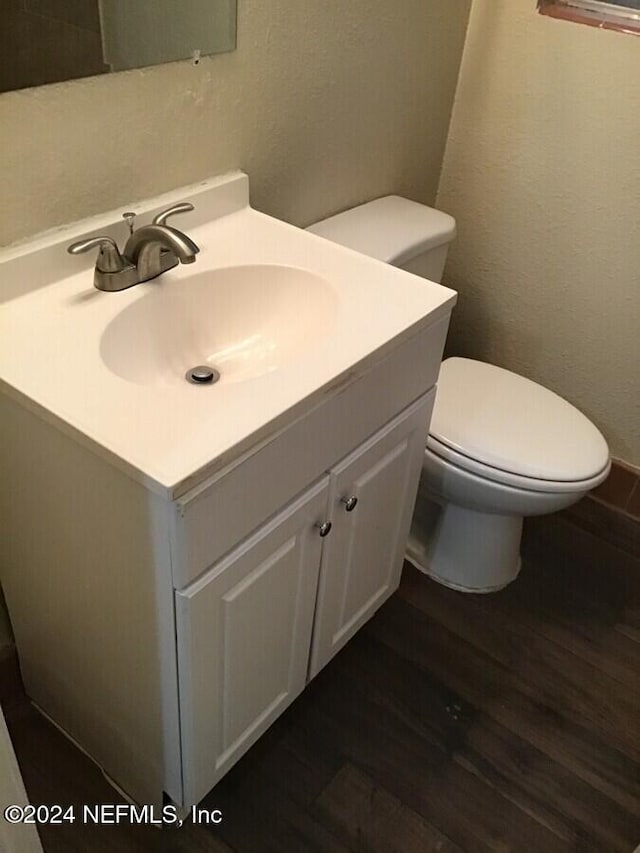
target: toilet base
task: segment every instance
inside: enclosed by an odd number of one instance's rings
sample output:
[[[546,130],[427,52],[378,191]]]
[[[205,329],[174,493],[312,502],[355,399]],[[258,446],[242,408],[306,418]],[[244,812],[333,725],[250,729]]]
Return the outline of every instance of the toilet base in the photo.
[[[447,503],[443,504],[422,497],[418,501],[407,546],[406,557],[415,567],[438,582],[454,589],[466,592],[487,593],[502,589],[517,577],[521,566],[520,551],[523,517],[484,513]]]

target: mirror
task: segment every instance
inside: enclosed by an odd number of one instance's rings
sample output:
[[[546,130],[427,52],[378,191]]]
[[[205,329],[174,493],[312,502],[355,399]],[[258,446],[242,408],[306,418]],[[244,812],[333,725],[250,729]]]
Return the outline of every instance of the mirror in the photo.
[[[197,63],[200,56],[233,50],[236,42],[236,0],[2,0],[2,18],[0,29],[0,92],[190,58]]]

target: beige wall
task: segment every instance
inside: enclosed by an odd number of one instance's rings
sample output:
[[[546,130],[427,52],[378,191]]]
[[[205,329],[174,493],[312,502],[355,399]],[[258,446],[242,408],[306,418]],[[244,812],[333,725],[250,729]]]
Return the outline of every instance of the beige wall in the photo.
[[[471,0],[407,0],[393,5],[384,0],[295,0],[238,0],[238,51],[203,60],[198,67],[182,63],[0,95],[0,246],[48,228],[118,206],[231,169],[242,168],[250,174],[255,207],[301,225],[351,205],[391,191],[434,203]],[[6,620],[0,601],[0,646],[7,640]]]
[[[407,0],[393,5],[384,0],[322,0],[239,0],[237,52],[204,59],[198,67],[180,63],[0,95],[0,246],[47,228],[235,168],[245,169],[251,177],[254,204],[261,209],[301,225],[362,200],[393,191],[434,202],[465,31],[470,0]]]
[[[603,430],[615,456],[640,465],[640,113],[640,45],[637,38],[538,16],[534,0],[474,0],[460,79],[437,204],[458,218],[459,234],[448,263],[445,281],[460,292],[448,348],[453,352],[483,358],[537,379],[580,406]]]

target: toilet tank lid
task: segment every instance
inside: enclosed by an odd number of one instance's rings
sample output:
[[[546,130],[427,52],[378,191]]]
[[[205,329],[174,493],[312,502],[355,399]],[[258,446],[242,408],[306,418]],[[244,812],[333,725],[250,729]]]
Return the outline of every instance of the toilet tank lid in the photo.
[[[454,239],[456,231],[455,219],[450,215],[413,201],[397,196],[386,196],[361,205],[320,221],[308,227],[309,231],[367,255],[397,266],[414,258],[424,252],[450,242]]]

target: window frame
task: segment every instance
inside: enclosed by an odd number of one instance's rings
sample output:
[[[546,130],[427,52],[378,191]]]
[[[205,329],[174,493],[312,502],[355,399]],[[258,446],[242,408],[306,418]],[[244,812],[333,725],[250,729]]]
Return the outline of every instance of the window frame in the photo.
[[[538,10],[541,14],[552,17],[586,24],[604,29],[614,30],[640,36],[640,10],[617,5],[607,0],[538,0]]]

